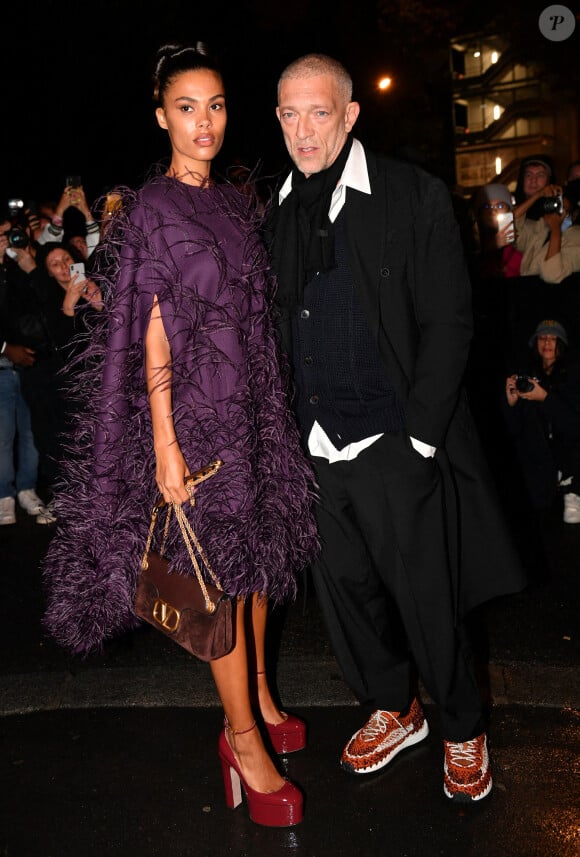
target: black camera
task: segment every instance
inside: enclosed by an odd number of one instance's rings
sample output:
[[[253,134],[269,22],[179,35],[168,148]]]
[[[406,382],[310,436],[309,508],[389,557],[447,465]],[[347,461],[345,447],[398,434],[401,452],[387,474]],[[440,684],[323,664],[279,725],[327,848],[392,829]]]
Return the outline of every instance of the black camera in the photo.
[[[11,225],[11,227],[7,235],[10,247],[19,248],[23,249],[29,246],[30,241],[25,226],[24,204],[23,199],[8,199],[8,214]]]
[[[28,235],[24,229],[20,225],[15,225],[9,230],[8,235],[9,246],[22,249],[28,247],[30,242]]]
[[[534,389],[534,385],[530,379],[528,375],[518,375],[515,381],[515,385],[518,392],[522,393],[526,393],[531,391]]]
[[[538,201],[544,214],[554,213],[561,214],[563,213],[563,202],[562,195],[555,195],[557,196],[542,197]]]

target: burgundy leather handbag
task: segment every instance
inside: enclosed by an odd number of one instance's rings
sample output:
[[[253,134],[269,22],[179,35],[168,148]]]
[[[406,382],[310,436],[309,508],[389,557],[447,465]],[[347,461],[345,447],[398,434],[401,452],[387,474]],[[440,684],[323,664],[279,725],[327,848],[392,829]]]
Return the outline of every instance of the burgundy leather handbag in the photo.
[[[224,593],[181,506],[177,504],[166,504],[162,498],[153,508],[147,542],[138,579],[134,605],[135,615],[147,622],[202,661],[210,661],[221,657],[231,651],[234,641],[234,612],[231,597]],[[192,576],[169,572],[169,561],[163,554],[165,542],[172,513],[176,516],[195,571]],[[185,482],[193,504],[193,487],[215,473],[222,463],[218,460],[190,476]],[[167,511],[162,542],[158,552],[150,549],[159,513],[165,506]],[[212,582],[205,582],[199,562],[205,567]]]

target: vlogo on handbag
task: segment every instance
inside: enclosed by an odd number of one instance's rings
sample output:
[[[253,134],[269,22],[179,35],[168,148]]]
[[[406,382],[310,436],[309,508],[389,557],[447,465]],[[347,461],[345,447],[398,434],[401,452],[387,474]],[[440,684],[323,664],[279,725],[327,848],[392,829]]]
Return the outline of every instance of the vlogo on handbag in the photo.
[[[157,622],[166,630],[171,633],[175,632],[178,628],[181,616],[180,611],[162,599],[157,599],[153,605],[152,614],[153,618]]]
[[[148,537],[137,582],[134,606],[136,615],[156,628],[192,654],[204,661],[220,658],[231,651],[234,641],[235,612],[232,607],[233,598],[224,592],[186,515],[184,507],[174,504],[168,504],[161,498],[153,507]],[[169,573],[169,560],[163,554],[172,515],[176,518],[196,575]],[[221,460],[217,460],[192,474],[187,481],[192,487],[207,479],[222,466]],[[159,551],[151,550],[156,522],[160,509],[168,507]],[[204,579],[200,564],[206,569],[209,582]]]

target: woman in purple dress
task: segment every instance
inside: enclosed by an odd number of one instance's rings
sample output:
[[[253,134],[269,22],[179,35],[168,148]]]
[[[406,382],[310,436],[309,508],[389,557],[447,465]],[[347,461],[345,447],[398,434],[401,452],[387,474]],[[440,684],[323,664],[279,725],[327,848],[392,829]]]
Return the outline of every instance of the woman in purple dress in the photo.
[[[210,165],[222,146],[227,118],[222,76],[201,42],[194,46],[165,46],[159,50],[154,78],[157,122],[168,132],[172,153],[169,167],[152,175],[138,192],[127,191],[98,251],[92,275],[101,287],[105,303],[77,363],[75,393],[78,404],[75,432],[68,438],[64,480],[56,499],[60,524],[43,565],[47,592],[46,627],[59,643],[79,655],[98,650],[106,639],[138,626],[132,604],[152,506],[160,492],[167,502],[182,505],[225,591],[237,598],[236,637],[233,651],[210,664],[227,720],[218,742],[228,806],[240,804],[242,783],[253,821],[270,826],[290,826],[302,819],[302,794],[280,774],[265,747],[254,717],[258,717],[278,753],[301,749],[305,744],[305,723],[279,710],[272,697],[266,676],[264,644],[268,601],[280,602],[295,595],[295,574],[308,565],[317,549],[311,472],[303,456],[287,398],[285,367],[279,361],[270,313],[272,291],[266,254],[258,235],[258,203],[232,186],[211,180]],[[194,574],[179,528],[170,533],[167,548],[175,572]],[[197,490],[193,507],[183,479],[218,457],[225,465]]]

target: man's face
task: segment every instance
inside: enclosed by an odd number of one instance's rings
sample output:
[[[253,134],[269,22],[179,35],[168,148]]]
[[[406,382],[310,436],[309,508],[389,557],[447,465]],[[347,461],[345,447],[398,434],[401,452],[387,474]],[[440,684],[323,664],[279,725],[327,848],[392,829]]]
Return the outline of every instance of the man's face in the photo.
[[[524,194],[528,197],[532,195],[539,190],[543,188],[548,184],[549,176],[548,170],[544,166],[531,164],[525,168],[523,180],[523,186]]]
[[[297,168],[307,177],[328,168],[337,158],[359,114],[360,108],[358,102],[346,102],[333,76],[329,74],[285,80],[280,85],[279,104],[276,110],[288,151]]]

